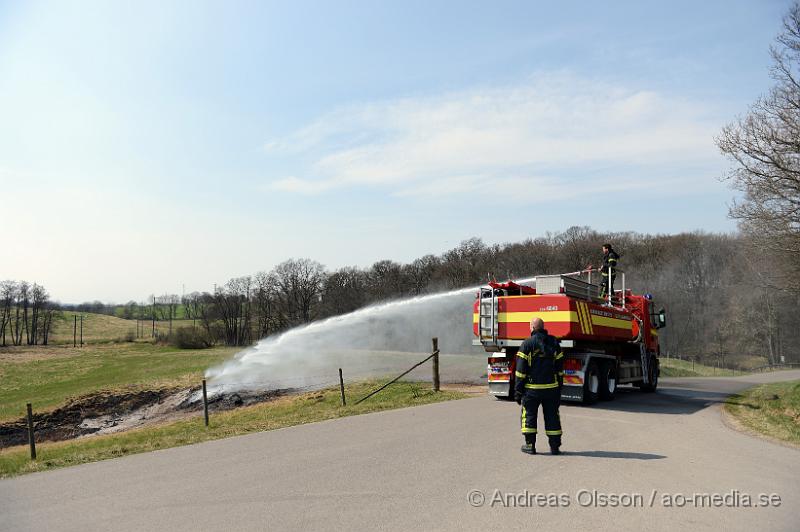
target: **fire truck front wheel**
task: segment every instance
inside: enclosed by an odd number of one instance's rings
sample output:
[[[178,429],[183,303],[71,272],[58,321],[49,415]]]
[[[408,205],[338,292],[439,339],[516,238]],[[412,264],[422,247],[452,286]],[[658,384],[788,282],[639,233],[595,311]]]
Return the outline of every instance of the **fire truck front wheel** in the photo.
[[[598,365],[596,361],[590,361],[585,372],[584,379],[583,402],[585,404],[593,404],[598,400],[599,396],[601,380]]]
[[[642,391],[649,392],[655,392],[657,388],[658,384],[658,380],[660,372],[659,361],[657,357],[651,356],[648,363],[649,370],[648,374],[649,378],[649,384],[642,384],[640,387]]]

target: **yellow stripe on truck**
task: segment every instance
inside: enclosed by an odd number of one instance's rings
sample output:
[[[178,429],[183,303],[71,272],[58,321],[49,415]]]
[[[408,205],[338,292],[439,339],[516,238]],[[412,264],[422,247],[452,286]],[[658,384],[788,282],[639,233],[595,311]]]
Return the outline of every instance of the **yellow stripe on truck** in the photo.
[[[609,317],[592,315],[592,320],[593,324],[601,326],[630,330],[632,330],[632,321]]]
[[[582,318],[582,332],[585,334],[592,334],[593,332],[591,317],[589,312],[588,307],[585,302],[578,302],[577,305],[580,311]]]
[[[533,318],[538,317],[542,318],[547,323],[548,321],[563,322],[578,322],[578,316],[576,312],[572,311],[541,311],[537,312],[498,312],[497,317],[498,323],[519,322],[525,322],[529,323]],[[478,313],[473,313],[473,323],[478,323],[479,317]]]
[[[500,323],[511,322],[529,322],[536,317],[540,317],[547,323],[548,321],[563,322],[574,322],[578,321],[577,314],[573,311],[542,311],[538,312],[504,312],[498,313],[498,319]]]
[[[585,335],[588,331],[582,307],[580,302],[576,302],[576,311],[578,316],[578,320],[581,328],[581,332]]]
[[[594,334],[594,327],[592,324],[592,314],[589,310],[589,306],[585,302],[583,305],[583,311],[585,315],[586,313],[586,321],[589,325],[589,334]]]

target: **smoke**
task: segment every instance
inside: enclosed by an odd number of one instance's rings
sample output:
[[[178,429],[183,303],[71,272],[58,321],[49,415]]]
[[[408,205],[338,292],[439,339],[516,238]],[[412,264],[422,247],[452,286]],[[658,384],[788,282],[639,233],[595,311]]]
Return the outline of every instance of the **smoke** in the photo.
[[[364,308],[351,313],[308,324],[261,340],[254,346],[238,353],[231,359],[205,372],[211,387],[225,390],[320,387],[338,382],[338,368],[342,368],[347,379],[366,377],[401,372],[423,358],[422,353],[431,353],[431,337],[439,337],[439,349],[444,353],[473,354],[464,364],[453,364],[451,378],[457,380],[485,369],[483,351],[471,346],[472,332],[472,304],[477,287],[393,301]]]

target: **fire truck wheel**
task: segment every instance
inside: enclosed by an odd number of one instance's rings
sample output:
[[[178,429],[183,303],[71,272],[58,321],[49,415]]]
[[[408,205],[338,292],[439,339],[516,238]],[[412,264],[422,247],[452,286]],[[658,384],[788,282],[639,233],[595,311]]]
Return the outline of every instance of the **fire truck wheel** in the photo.
[[[614,399],[617,386],[617,376],[616,365],[613,361],[609,361],[604,364],[601,367],[599,394],[601,400],[610,400]]]
[[[650,384],[644,385],[641,386],[641,390],[647,392],[655,392],[657,388],[658,384],[658,378],[660,373],[659,362],[658,358],[654,356],[651,356],[648,364],[649,368],[649,378]]]
[[[583,400],[584,404],[593,404],[598,400],[601,380],[597,364],[595,361],[591,361],[588,366],[584,376],[584,387]]]

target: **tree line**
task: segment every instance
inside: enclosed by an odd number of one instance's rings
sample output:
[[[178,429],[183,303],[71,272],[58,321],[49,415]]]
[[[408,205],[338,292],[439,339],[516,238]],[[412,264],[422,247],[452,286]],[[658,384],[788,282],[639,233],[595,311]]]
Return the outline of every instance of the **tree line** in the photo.
[[[519,242],[489,245],[474,237],[439,255],[427,255],[405,264],[385,259],[365,268],[351,266],[329,271],[314,259],[289,259],[271,270],[232,279],[211,291],[153,297],[147,302],[125,304],[128,319],[168,321],[180,317],[184,325],[189,319],[197,326],[191,331],[174,330],[191,346],[219,344],[246,346],[264,337],[313,321],[350,312],[377,302],[485,284],[488,274],[500,280],[577,271],[600,263],[602,243],[610,242],[618,252],[628,288],[653,295],[656,302],[668,311],[669,325],[662,335],[662,354],[690,356],[706,361],[726,357],[729,362],[742,355],[763,357],[765,364],[799,360],[800,331],[793,320],[800,301],[800,292],[781,284],[786,275],[781,263],[765,252],[746,234],[685,233],[673,235],[648,235],[631,232],[603,233],[587,227],[572,227],[567,230]],[[59,308],[40,285],[8,281],[0,283],[0,344],[46,344]]]
[[[24,281],[13,281],[8,280],[0,282],[0,346],[15,345],[48,345],[54,319],[59,315],[58,305],[52,302],[48,293],[44,287],[38,284]]]
[[[366,268],[351,266],[329,271],[312,259],[290,259],[267,271],[232,279],[210,292],[195,292],[180,298],[168,295],[131,308],[131,313],[141,319],[169,319],[180,301],[184,319],[194,320],[205,344],[249,345],[260,338],[312,321],[349,312],[377,302],[485,284],[488,274],[499,279],[520,279],[537,275],[572,272],[600,264],[602,243],[610,242],[621,256],[620,267],[625,273],[627,287],[639,292],[651,293],[658,304],[665,307],[671,320],[662,337],[662,353],[674,356],[690,356],[705,360],[717,357],[758,356],[770,363],[799,359],[797,346],[800,340],[793,316],[800,303],[800,294],[779,285],[784,274],[779,264],[743,234],[684,233],[675,235],[648,235],[631,232],[603,234],[588,227],[571,227],[565,231],[519,242],[489,245],[474,237],[439,255],[427,255],[405,264],[383,259]]]

